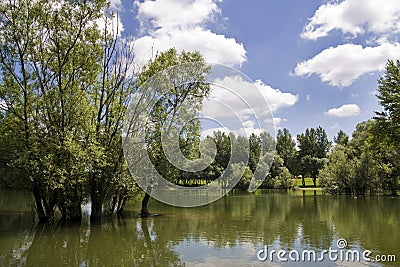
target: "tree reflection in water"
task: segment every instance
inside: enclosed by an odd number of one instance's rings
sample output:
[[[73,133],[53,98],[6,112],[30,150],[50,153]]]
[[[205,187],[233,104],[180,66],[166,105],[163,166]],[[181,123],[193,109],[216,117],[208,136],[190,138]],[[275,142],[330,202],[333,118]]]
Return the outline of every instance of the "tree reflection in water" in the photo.
[[[371,250],[375,253],[400,255],[400,223],[399,198],[381,197],[369,197],[355,199],[342,196],[331,196],[299,191],[294,193],[281,194],[275,192],[255,195],[233,194],[207,206],[196,208],[176,208],[153,202],[152,210],[164,215],[155,217],[141,218],[137,216],[138,211],[125,212],[125,218],[116,219],[99,225],[90,225],[86,216],[81,226],[51,225],[32,225],[31,212],[7,209],[0,205],[0,266],[56,266],[64,264],[70,266],[182,266],[186,263],[203,262],[209,257],[233,262],[233,257],[242,257],[243,261],[250,263],[257,261],[255,252],[265,245],[278,249],[326,249],[333,245],[337,237],[345,238],[351,247]],[[198,248],[203,249],[203,254],[198,254]]]

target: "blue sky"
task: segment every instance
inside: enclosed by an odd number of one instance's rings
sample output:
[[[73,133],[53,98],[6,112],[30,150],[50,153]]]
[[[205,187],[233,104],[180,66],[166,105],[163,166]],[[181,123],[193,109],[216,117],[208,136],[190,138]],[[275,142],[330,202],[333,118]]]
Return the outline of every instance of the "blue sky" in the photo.
[[[205,57],[207,61],[225,64],[236,68],[250,77],[269,100],[278,128],[288,128],[294,136],[307,128],[323,126],[331,139],[340,128],[350,135],[357,123],[371,118],[376,110],[380,110],[375,93],[378,85],[377,80],[382,73],[388,58],[395,59],[400,58],[399,34],[400,30],[400,0],[345,0],[339,1],[295,0],[253,0],[243,1],[221,0],[182,0],[126,1],[112,0],[112,8],[119,11],[120,16],[119,21],[123,36],[133,35],[135,39],[134,49],[137,56],[135,60],[138,65],[142,64],[151,57],[152,53],[174,47],[188,51],[199,50]]]

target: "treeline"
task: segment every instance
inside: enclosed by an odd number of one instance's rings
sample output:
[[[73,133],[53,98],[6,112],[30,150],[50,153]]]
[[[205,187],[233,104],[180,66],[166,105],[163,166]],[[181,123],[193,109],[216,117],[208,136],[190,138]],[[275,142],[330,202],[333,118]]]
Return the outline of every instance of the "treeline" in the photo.
[[[270,160],[266,162],[270,168],[263,183],[258,187],[262,189],[287,189],[294,188],[296,184],[294,176],[302,177],[303,186],[305,183],[304,177],[312,177],[315,187],[319,171],[323,168],[328,160],[328,154],[332,145],[332,141],[329,141],[325,130],[321,127],[307,129],[304,133],[297,135],[297,144],[288,129],[278,130],[277,135],[275,140],[269,132],[263,132],[259,135],[251,134],[248,138],[243,136],[236,136],[232,133],[228,134],[218,131],[206,138],[216,143],[217,152],[214,160],[209,167],[200,172],[194,173],[188,173],[182,172],[177,175],[175,182],[185,185],[200,185],[215,180],[222,176],[229,175],[233,176],[234,171],[243,173],[242,178],[235,187],[236,189],[247,190],[253,177],[260,160],[263,156],[270,157]],[[241,155],[248,155],[248,157],[235,158],[231,153],[231,144],[237,145]]]
[[[389,60],[386,66],[386,70],[385,75],[378,80],[379,84],[377,95],[379,102],[383,109],[383,111],[376,112],[374,118],[365,122],[358,124],[352,136],[352,140],[348,141],[348,138],[342,134],[339,134],[336,140],[337,144],[329,156],[328,164],[320,171],[320,182],[324,189],[329,192],[335,194],[351,194],[356,196],[363,195],[368,192],[378,193],[389,192],[393,195],[397,195],[398,184],[400,175],[400,61],[393,61]]]
[[[368,193],[389,193],[396,196],[399,187],[400,169],[400,61],[393,61],[389,60],[386,66],[386,72],[378,81],[377,97],[383,111],[377,111],[372,119],[358,124],[351,137],[341,130],[337,134],[332,141],[328,139],[326,132],[322,127],[308,129],[303,133],[297,135],[295,140],[288,129],[278,130],[275,141],[266,132],[261,136],[252,135],[245,142],[250,143],[249,156],[249,161],[244,174],[236,189],[246,189],[253,174],[261,151],[263,151],[266,143],[273,147],[276,145],[276,151],[270,171],[260,188],[282,188],[287,189],[295,186],[292,178],[301,177],[303,186],[305,186],[305,177],[312,177],[315,188],[319,177],[319,184],[323,190],[332,194],[345,194],[359,196]],[[228,144],[218,146],[223,151],[218,151],[216,160],[208,172],[201,175],[209,180],[221,173],[225,166],[229,153]],[[210,137],[217,143],[228,143],[229,137],[219,132]]]

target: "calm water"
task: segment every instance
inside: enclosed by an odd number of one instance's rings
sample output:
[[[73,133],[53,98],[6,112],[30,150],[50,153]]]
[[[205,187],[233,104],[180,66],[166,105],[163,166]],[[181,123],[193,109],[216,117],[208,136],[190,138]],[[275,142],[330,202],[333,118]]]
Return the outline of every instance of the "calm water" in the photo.
[[[141,219],[136,216],[138,208],[133,203],[129,206],[124,219],[117,220],[90,227],[86,215],[80,227],[68,227],[60,225],[38,226],[32,223],[31,205],[28,197],[24,194],[5,191],[0,191],[0,266],[179,266],[369,266],[383,266],[377,263],[332,261],[326,255],[323,262],[280,262],[277,258],[260,261],[256,253],[267,245],[269,253],[272,249],[291,251],[315,250],[318,257],[323,249],[337,249],[337,239],[344,238],[347,242],[346,250],[354,250],[361,253],[366,250],[371,250],[373,254],[396,255],[400,262],[400,198],[381,197],[351,198],[314,194],[314,191],[300,191],[285,193],[232,194],[210,205],[199,208],[177,208],[164,205],[155,201],[150,203],[150,210],[163,216]],[[385,266],[399,266],[400,263],[385,263]]]

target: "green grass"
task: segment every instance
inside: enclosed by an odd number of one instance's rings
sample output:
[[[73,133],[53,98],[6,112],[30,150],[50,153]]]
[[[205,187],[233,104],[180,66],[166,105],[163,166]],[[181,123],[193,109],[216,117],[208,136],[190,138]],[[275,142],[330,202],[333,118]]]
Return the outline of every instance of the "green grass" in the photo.
[[[305,178],[305,187],[308,188],[313,188],[314,186],[312,178]],[[296,187],[302,187],[302,179],[295,179],[295,183]],[[319,182],[318,177],[316,181],[316,186],[319,187]]]

